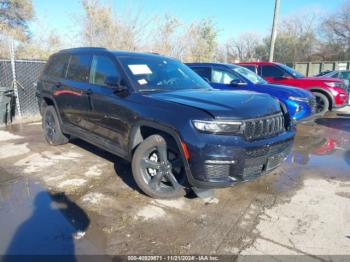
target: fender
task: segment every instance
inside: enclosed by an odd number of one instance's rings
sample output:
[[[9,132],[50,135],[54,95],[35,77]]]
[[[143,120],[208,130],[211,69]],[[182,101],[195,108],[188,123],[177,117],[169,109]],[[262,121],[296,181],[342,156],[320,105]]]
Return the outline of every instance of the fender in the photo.
[[[180,135],[177,131],[177,130],[172,127],[165,125],[159,123],[154,121],[148,120],[139,120],[136,125],[134,125],[129,135],[128,157],[130,161],[132,158],[132,152],[135,147],[140,143],[144,140],[143,139],[140,133],[140,127],[143,126],[148,127],[159,130],[171,136],[174,140],[180,152],[181,158],[184,164],[186,175],[190,184],[194,184],[195,183],[195,179],[193,177],[190,169],[188,160],[186,159],[184,150],[182,144],[182,140]]]
[[[37,94],[38,100],[39,98],[41,103],[44,98],[50,99],[53,102],[54,106],[55,109],[60,123],[61,127],[64,128],[64,124],[61,118],[55,98],[50,94],[45,92],[43,95],[41,92],[38,92],[38,96]]]
[[[331,107],[333,108],[335,104],[335,99],[333,95],[329,90],[319,87],[311,87],[309,88],[308,89],[308,90],[317,92],[317,91],[321,93],[326,93],[329,98],[330,96],[331,102]]]

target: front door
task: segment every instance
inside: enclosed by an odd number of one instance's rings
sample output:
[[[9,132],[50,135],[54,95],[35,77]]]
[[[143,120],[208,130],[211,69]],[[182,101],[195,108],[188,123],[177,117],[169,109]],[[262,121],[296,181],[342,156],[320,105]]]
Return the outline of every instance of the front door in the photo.
[[[127,97],[126,97],[121,94],[116,93],[115,88],[107,85],[106,82],[107,77],[122,79],[117,63],[112,57],[105,55],[94,55],[92,62],[90,76],[90,82],[92,91],[91,98],[91,110],[88,117],[89,123],[91,126],[91,131],[101,137],[110,141],[115,145],[119,147],[121,151],[126,152],[128,145],[128,137],[131,124],[134,118],[133,112],[129,109]]]

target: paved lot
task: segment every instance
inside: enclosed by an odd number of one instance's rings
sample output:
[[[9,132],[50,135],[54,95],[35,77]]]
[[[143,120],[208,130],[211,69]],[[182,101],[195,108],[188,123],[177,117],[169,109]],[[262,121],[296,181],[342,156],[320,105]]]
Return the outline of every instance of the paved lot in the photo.
[[[253,181],[217,191],[215,199],[207,200],[191,197],[168,201],[150,199],[138,191],[131,177],[129,165],[116,157],[79,140],[60,147],[49,147],[43,139],[40,123],[18,124],[0,130],[0,254],[24,252],[60,254],[74,253],[79,254],[232,254],[308,254],[313,260],[324,254],[350,254],[350,109],[336,113],[331,113],[311,124],[306,124],[298,126],[298,134],[292,153],[284,164],[273,173]]]

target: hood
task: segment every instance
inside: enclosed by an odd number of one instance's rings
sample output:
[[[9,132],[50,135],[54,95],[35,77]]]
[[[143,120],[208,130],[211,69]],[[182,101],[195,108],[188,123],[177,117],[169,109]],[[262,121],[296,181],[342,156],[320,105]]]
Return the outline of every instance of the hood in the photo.
[[[196,90],[182,90],[149,94],[147,95],[155,99],[171,102],[199,109],[206,112],[215,118],[246,119],[268,115],[280,112],[280,105],[275,99],[268,95],[249,91],[224,91],[211,89],[207,90]]]
[[[283,97],[287,99],[288,97],[292,96],[297,97],[308,98],[312,98],[313,96],[311,92],[301,88],[289,86],[273,84],[257,84],[256,86],[258,87],[261,92],[269,93],[270,94],[274,96]]]
[[[302,79],[303,81],[307,80],[305,81],[317,81],[334,82],[344,82],[341,79],[329,77],[321,76],[319,77],[307,77],[299,78],[297,79]]]

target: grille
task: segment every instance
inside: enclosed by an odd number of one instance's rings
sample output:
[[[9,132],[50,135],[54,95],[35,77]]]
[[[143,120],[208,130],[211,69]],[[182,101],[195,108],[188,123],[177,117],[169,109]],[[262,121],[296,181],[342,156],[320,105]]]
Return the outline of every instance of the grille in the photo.
[[[243,178],[247,180],[252,179],[260,175],[263,169],[264,165],[260,164],[262,165],[252,166],[244,168],[243,173]]]
[[[214,178],[220,178],[227,177],[229,174],[230,169],[230,165],[217,165],[213,164],[215,165],[205,165],[205,172],[207,177]]]
[[[288,140],[283,142],[260,148],[256,148],[252,149],[246,151],[247,156],[252,157],[258,157],[263,156],[267,154],[275,154],[288,149],[292,146],[292,140]]]
[[[309,99],[309,104],[312,109],[311,108],[313,114],[314,113],[316,112],[316,99],[313,97]]]
[[[244,135],[246,139],[250,140],[264,138],[272,136],[281,133],[286,130],[285,129],[284,117],[281,112],[280,114],[273,115],[266,117],[257,119],[247,120],[245,122]]]

